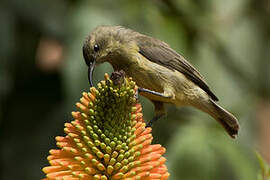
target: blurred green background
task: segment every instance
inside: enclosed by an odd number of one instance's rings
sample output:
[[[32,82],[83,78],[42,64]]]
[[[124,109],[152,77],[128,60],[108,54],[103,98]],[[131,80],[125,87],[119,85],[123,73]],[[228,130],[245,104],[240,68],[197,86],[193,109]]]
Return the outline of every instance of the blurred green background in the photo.
[[[40,169],[49,164],[46,159],[49,149],[55,148],[55,136],[64,135],[63,130],[64,123],[72,119],[70,112],[76,109],[74,104],[79,100],[82,92],[88,90],[87,69],[82,56],[82,43],[90,31],[98,25],[121,25],[160,39],[168,43],[177,51],[183,55],[203,74],[211,88],[220,99],[220,104],[233,113],[239,119],[241,126],[240,134],[237,140],[230,139],[221,127],[210,116],[190,108],[177,108],[171,105],[167,105],[168,115],[157,122],[153,128],[154,142],[159,143],[167,148],[166,158],[171,180],[217,180],[253,180],[257,178],[259,167],[254,151],[261,152],[266,161],[270,162],[270,0],[130,0],[60,0],[56,1],[52,0],[1,0],[0,5],[0,98],[1,102],[0,115],[0,180],[25,179],[40,179],[45,176]],[[154,114],[153,106],[147,99],[140,97],[143,107],[145,121],[150,120]],[[112,67],[108,64],[103,64],[95,69],[95,84],[102,79],[105,72],[112,73]]]

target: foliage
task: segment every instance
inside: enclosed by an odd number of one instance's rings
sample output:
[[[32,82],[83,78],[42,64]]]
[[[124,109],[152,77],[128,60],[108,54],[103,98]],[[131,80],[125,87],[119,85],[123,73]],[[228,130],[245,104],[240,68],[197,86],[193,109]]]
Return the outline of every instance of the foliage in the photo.
[[[262,156],[258,153],[256,153],[258,160],[260,165],[261,171],[258,176],[258,180],[270,180],[270,166],[263,160]]]

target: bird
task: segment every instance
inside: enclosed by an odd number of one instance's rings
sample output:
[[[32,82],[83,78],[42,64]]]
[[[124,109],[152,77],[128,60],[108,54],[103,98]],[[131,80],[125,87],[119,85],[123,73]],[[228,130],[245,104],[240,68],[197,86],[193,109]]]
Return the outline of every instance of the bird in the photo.
[[[164,105],[167,103],[176,105],[177,107],[190,106],[200,110],[210,115],[221,124],[226,131],[232,138],[236,138],[240,127],[237,118],[232,114],[217,104],[218,98],[210,89],[202,74],[197,70],[181,55],[174,50],[166,43],[160,40],[121,26],[102,25],[93,29],[84,41],[82,49],[85,62],[88,67],[88,78],[91,88],[93,85],[93,74],[95,66],[106,62],[110,63],[115,71],[123,70],[127,76],[131,77],[136,83],[138,87],[138,93],[147,98],[154,104],[155,111],[155,115],[148,125],[149,126],[166,114],[166,109]]]

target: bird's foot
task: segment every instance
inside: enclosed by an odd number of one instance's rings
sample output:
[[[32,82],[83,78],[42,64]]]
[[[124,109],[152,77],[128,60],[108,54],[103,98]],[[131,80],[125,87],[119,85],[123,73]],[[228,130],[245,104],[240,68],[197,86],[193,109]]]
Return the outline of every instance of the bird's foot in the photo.
[[[153,123],[155,122],[163,116],[165,115],[163,114],[159,114],[161,115],[157,115],[152,118],[147,124],[146,127],[152,127]]]
[[[135,99],[138,100],[139,98],[139,90],[138,89],[139,89],[138,87],[136,91],[135,94]]]

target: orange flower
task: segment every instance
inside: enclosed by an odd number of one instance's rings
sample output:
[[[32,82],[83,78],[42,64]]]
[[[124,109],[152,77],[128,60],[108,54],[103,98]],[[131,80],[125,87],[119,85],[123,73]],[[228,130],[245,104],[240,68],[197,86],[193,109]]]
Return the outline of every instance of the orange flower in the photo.
[[[43,171],[46,175],[46,180],[57,179],[69,180],[82,179],[98,179],[105,180],[110,179],[114,180],[121,179],[140,179],[144,180],[159,179],[163,180],[169,177],[165,163],[166,159],[162,156],[165,152],[165,148],[160,145],[151,145],[152,139],[151,128],[145,128],[145,124],[142,118],[141,105],[136,102],[135,95],[136,85],[131,79],[126,79],[119,85],[115,85],[106,73],[105,80],[98,84],[98,88],[91,88],[89,93],[84,92],[82,97],[76,105],[79,109],[79,112],[71,112],[74,119],[71,123],[66,123],[64,131],[67,135],[64,137],[56,137],[57,145],[60,149],[55,149],[51,150],[48,159],[50,166],[43,168]]]

